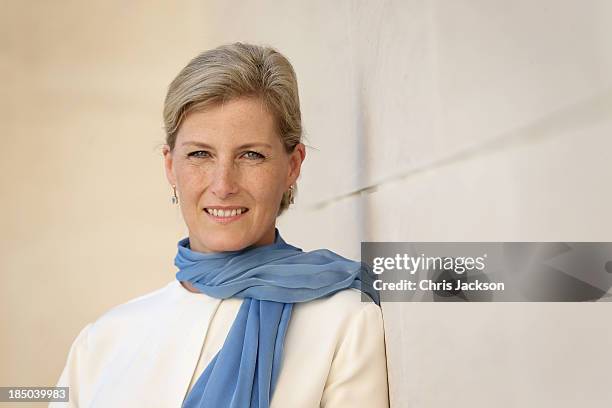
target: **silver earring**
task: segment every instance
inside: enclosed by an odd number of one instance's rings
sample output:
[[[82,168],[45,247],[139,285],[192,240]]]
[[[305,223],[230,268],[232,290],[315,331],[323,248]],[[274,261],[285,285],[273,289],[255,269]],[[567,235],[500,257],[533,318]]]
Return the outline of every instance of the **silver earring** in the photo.
[[[178,198],[176,192],[176,186],[174,185],[172,185],[173,191],[173,196],[171,197],[171,201],[174,205],[178,204]]]

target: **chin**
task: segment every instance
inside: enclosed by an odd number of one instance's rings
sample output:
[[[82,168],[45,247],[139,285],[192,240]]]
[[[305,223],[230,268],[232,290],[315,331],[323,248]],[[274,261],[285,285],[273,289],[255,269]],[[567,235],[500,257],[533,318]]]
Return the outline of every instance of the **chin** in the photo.
[[[210,239],[200,240],[201,244],[209,251],[214,252],[235,251],[240,250],[250,245],[247,241],[244,236],[238,236],[234,233],[228,233],[226,234],[220,234],[214,239]],[[225,236],[218,236],[223,235]]]

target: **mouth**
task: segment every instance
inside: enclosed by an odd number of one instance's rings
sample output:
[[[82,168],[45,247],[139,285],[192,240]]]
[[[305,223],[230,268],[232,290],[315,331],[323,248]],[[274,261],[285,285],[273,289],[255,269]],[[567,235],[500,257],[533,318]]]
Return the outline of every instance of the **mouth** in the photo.
[[[244,207],[205,207],[204,212],[216,222],[224,224],[237,220],[244,216],[249,210],[248,208]]]

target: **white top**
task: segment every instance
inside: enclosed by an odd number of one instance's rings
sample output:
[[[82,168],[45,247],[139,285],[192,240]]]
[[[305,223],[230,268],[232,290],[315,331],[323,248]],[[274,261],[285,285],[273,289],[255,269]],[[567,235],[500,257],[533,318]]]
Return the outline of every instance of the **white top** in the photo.
[[[57,386],[70,386],[70,403],[51,403],[49,407],[130,407],[180,407],[185,397],[204,369],[220,349],[242,302],[237,298],[223,300],[188,291],[176,279],[162,288],[113,308],[94,322],[84,327],[72,345],[63,371]],[[282,366],[270,408],[358,407],[381,408],[389,407],[383,324],[381,309],[375,304],[361,301],[361,293],[355,289],[346,289],[331,296],[304,303],[295,304],[285,338]]]

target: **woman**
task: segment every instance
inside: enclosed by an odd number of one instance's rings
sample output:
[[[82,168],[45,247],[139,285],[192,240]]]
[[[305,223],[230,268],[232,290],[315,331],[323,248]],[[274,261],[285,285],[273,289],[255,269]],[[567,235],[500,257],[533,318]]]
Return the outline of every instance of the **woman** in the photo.
[[[172,189],[173,202],[179,204],[190,235],[179,242],[175,263],[179,270],[174,280],[163,288],[116,307],[85,327],[74,341],[58,386],[70,386],[70,406],[93,407],[388,407],[388,399],[383,326],[380,308],[374,303],[361,301],[359,274],[360,264],[326,250],[306,252],[285,242],[276,227],[276,219],[293,201],[305,149],[301,141],[301,123],[297,83],[294,71],[285,57],[270,48],[237,43],[206,51],[192,60],[171,83],[165,102],[166,143],[163,152],[166,175]]]

